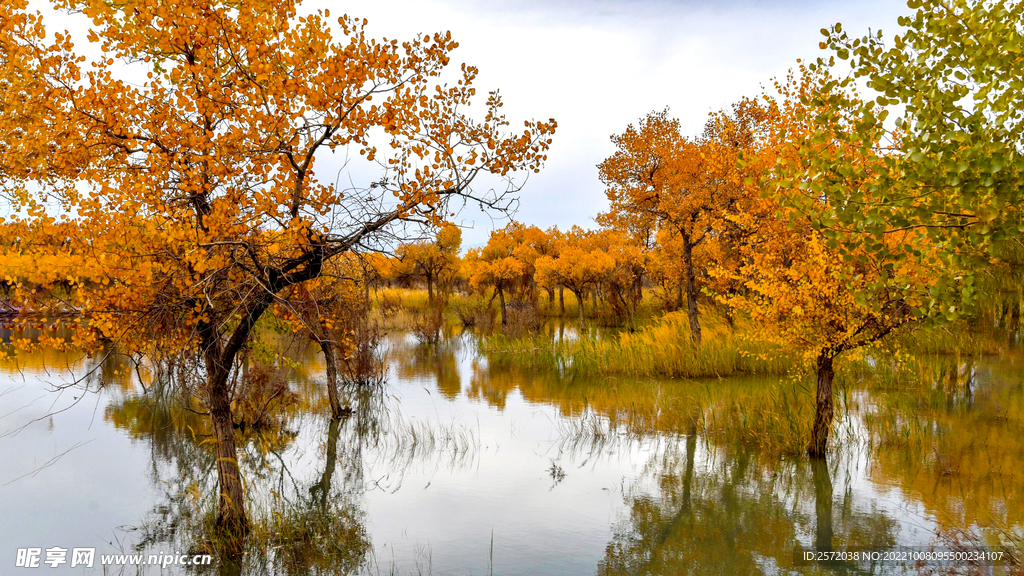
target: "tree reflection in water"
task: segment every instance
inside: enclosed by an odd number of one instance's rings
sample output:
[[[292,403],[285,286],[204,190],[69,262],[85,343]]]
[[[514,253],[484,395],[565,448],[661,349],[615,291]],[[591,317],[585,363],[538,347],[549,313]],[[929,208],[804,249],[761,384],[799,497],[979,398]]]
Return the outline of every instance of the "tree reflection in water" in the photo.
[[[185,407],[185,403],[168,401],[152,392],[127,397],[107,407],[106,419],[151,446],[153,485],[162,487],[162,497],[143,524],[132,529],[135,552],[146,553],[169,546],[189,554],[213,554],[218,564],[210,569],[222,574],[353,574],[364,564],[371,547],[359,501],[363,486],[363,450],[379,438],[378,414],[379,402],[372,401],[375,391],[351,391],[350,401],[359,407],[345,419],[322,418],[305,415],[294,416],[281,427],[239,429],[240,462],[251,498],[250,507],[255,526],[241,550],[225,549],[213,528],[215,509],[211,495],[216,494],[216,471],[207,419]],[[317,474],[292,473],[287,462],[295,462],[295,456],[283,457],[282,452],[305,450],[296,444],[299,429],[321,429],[323,457],[314,458],[322,467]]]
[[[175,389],[154,384],[139,393],[132,389],[132,365],[114,357],[94,372],[112,398],[105,419],[149,448],[151,482],[161,493],[146,520],[127,538],[138,551],[179,550],[186,553],[213,553],[220,563],[210,570],[225,574],[344,574],[373,571],[375,551],[367,525],[368,490],[399,491],[408,472],[419,467],[456,473],[477,466],[485,431],[402,416],[390,394],[427,389],[430,415],[446,402],[473,411],[485,406],[506,422],[539,410],[551,415],[541,433],[552,433],[553,446],[535,449],[546,467],[555,451],[567,471],[619,457],[642,467],[636,476],[627,476],[611,540],[593,551],[598,574],[884,573],[881,567],[846,564],[794,568],[794,548],[824,550],[856,546],[884,548],[907,543],[906,527],[918,518],[879,502],[889,486],[898,505],[917,506],[940,530],[959,511],[958,523],[979,523],[1003,502],[1003,523],[1019,527],[1024,400],[1018,362],[1012,358],[993,363],[948,358],[914,365],[913,388],[903,380],[883,381],[877,377],[852,385],[851,418],[867,441],[858,450],[840,450],[826,463],[759,449],[738,441],[751,435],[710,431],[705,414],[711,401],[735,398],[731,405],[750,407],[772,383],[759,380],[725,379],[710,385],[625,380],[575,381],[516,373],[475,352],[470,338],[455,338],[432,345],[415,345],[408,339],[391,342],[395,388],[348,390],[351,416],[328,420],[315,362],[297,358],[302,370],[290,382],[298,402],[256,426],[246,425],[237,430],[254,529],[243,550],[227,555],[213,532],[216,468],[211,446],[212,432],[200,406],[183,400]],[[493,499],[508,496],[498,487],[479,485]],[[585,473],[571,472],[561,490],[566,489]],[[538,543],[517,540],[516,547]]]
[[[685,440],[666,450],[649,471],[657,489],[648,491],[641,483],[624,495],[629,513],[615,526],[614,535],[598,568],[598,575],[751,574],[787,573],[793,569],[794,545],[802,541],[812,549],[829,550],[836,546],[871,546],[881,548],[895,546],[897,523],[880,511],[845,508],[839,516],[834,513],[833,474],[824,460],[783,462],[766,468],[755,451],[740,449],[732,451],[702,445],[695,434],[688,434]],[[802,567],[798,571],[837,571],[841,573],[884,573],[878,568],[850,565],[833,565],[826,567]],[[838,471],[848,463],[840,463]]]

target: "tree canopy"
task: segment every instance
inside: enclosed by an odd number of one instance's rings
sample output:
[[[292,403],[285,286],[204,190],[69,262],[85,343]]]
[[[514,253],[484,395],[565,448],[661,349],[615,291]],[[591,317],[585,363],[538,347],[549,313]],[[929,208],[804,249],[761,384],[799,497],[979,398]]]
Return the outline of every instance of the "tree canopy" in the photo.
[[[244,525],[231,430],[228,375],[258,320],[286,288],[318,278],[329,260],[341,254],[373,251],[411,233],[404,226],[441,225],[467,200],[501,211],[509,209],[517,172],[540,170],[556,123],[528,121],[516,132],[502,114],[498,91],[476,98],[476,68],[465,64],[452,74],[449,55],[458,45],[446,31],[401,41],[371,38],[365,20],[345,15],[332,21],[328,10],[300,17],[297,3],[256,0],[58,0],[57,7],[84,14],[92,24],[88,38],[102,49],[103,58],[86,64],[67,35],[54,34],[55,42],[47,46],[41,17],[26,12],[25,2],[5,3],[3,79],[5,97],[0,133],[4,135],[3,191],[12,203],[11,229],[19,238],[20,267],[7,273],[19,281],[18,300],[44,314],[50,303],[35,299],[37,284],[61,281],[75,291],[74,307],[81,313],[77,341],[130,340],[131,334],[145,334],[173,345],[197,347],[204,358],[221,457],[221,521]],[[375,179],[345,190],[318,176],[317,166],[334,149],[350,151],[377,169]],[[471,184],[482,172],[508,179],[508,189],[477,194]]]

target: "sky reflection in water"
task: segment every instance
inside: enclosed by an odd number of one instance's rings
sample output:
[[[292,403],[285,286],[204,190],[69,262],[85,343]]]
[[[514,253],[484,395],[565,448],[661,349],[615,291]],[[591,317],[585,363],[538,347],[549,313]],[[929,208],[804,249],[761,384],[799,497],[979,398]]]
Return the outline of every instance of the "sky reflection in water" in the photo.
[[[674,421],[669,432],[640,434],[606,418],[613,404],[616,420],[633,405],[647,403],[651,383],[568,383],[492,369],[465,335],[434,347],[417,346],[411,336],[390,339],[391,376],[382,405],[371,420],[350,419],[333,425],[319,414],[295,412],[280,431],[245,431],[244,468],[253,506],[269,511],[289,509],[302,524],[333,516],[328,530],[337,537],[332,555],[317,558],[316,547],[280,550],[268,569],[285,572],[360,571],[374,573],[497,574],[776,574],[809,571],[792,567],[793,547],[927,545],[947,516],[981,523],[994,512],[1020,523],[1022,484],[1002,468],[987,471],[982,504],[970,504],[971,474],[944,474],[911,451],[853,445],[822,467],[802,459],[772,456],[736,445],[716,445],[696,435],[697,425]],[[20,370],[8,364],[0,378],[0,500],[3,573],[30,573],[13,567],[17,547],[97,547],[99,554],[145,546],[147,551],[182,551],[195,543],[187,513],[213,493],[215,473],[211,456],[202,443],[204,418],[163,404],[130,385],[130,365],[109,361],[96,372],[108,385],[99,392],[49,391],[67,380],[66,359],[52,354],[23,358]],[[951,395],[943,415],[964,435],[1004,434],[1020,427],[1021,384],[1015,360],[991,359],[974,371],[971,406]],[[299,392],[317,389],[318,359],[310,356],[292,386]],[[851,396],[865,412],[875,412],[887,399],[860,389]],[[1012,466],[1024,461],[1012,442],[1000,457]],[[856,437],[867,434],[861,414],[848,421]],[[673,382],[660,385],[669,397],[693,384]],[[864,573],[863,567],[837,566],[836,573]],[[92,366],[86,360],[69,373],[82,374]],[[304,405],[316,405],[316,393],[309,392]],[[668,412],[659,421],[681,417]]]

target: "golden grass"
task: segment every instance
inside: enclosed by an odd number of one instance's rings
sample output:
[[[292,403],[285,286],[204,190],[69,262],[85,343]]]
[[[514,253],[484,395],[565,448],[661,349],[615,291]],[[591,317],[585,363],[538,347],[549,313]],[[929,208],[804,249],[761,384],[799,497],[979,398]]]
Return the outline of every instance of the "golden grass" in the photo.
[[[374,299],[378,307],[386,307],[390,304],[409,310],[421,311],[427,309],[429,304],[428,291],[421,289],[397,288],[382,288],[374,292]]]
[[[618,376],[684,378],[721,377],[739,374],[790,374],[803,368],[801,356],[772,344],[745,339],[712,311],[705,310],[703,317],[701,346],[693,346],[686,314],[679,312],[668,313],[657,322],[641,328],[635,332],[622,332],[616,337],[600,337],[589,331],[574,339],[554,340],[543,336],[515,339],[499,336],[482,339],[482,349],[492,361],[508,364],[514,363],[525,369],[558,371],[562,375],[578,377]]]

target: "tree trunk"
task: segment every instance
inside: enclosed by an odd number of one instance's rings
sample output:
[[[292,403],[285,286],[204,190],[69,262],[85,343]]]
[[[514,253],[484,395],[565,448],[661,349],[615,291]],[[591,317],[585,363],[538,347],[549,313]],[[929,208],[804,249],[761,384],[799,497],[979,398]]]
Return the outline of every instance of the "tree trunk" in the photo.
[[[632,299],[632,295],[623,296],[618,290],[613,293],[618,297],[619,301],[625,310],[627,315],[627,321],[630,332],[635,332],[636,330],[635,318],[636,314],[636,302]],[[627,288],[628,292],[632,289]]]
[[[688,432],[686,442],[686,466],[684,475],[683,492],[683,500],[682,505],[684,509],[689,510],[691,505],[691,489],[695,458],[695,452],[697,440],[696,427],[694,424]]]
[[[501,322],[503,326],[507,324],[507,318],[505,298],[503,290],[502,291],[499,287],[498,291],[499,301],[501,316]]]
[[[581,291],[574,291],[578,304],[578,308],[580,324],[582,329],[582,327],[585,319],[584,314],[584,310],[585,294]]]
[[[219,487],[218,513],[216,523],[219,530],[231,539],[243,537],[248,530],[248,522],[245,511],[243,487],[238,462],[228,384],[229,370],[216,361],[212,362],[207,358],[210,410],[210,415],[216,441],[216,457]]]
[[[695,346],[701,346],[701,329],[699,319],[699,313],[697,305],[697,293],[695,275],[692,259],[692,254],[693,244],[690,243],[688,238],[684,236],[683,251],[685,270],[685,274],[688,315],[691,330],[692,340]]]
[[[432,274],[428,274],[426,275],[428,294],[428,302],[434,302],[434,279]]]
[[[332,418],[329,423],[326,450],[326,463],[325,468],[320,480],[310,488],[310,493],[318,503],[321,509],[326,509],[330,493],[333,474],[336,467],[337,459],[337,446],[339,435],[341,419],[336,418]]]
[[[823,349],[818,356],[817,365],[816,410],[811,442],[809,449],[809,455],[813,457],[824,457],[826,453],[828,438],[834,414],[832,380],[834,376],[832,352],[828,349]]]
[[[832,547],[833,533],[833,487],[828,470],[826,458],[816,458],[811,461],[813,480],[815,488],[815,507],[816,515],[815,538],[815,550],[820,551],[831,551]]]
[[[343,412],[340,402],[338,386],[337,365],[337,360],[333,343],[327,338],[320,338],[319,344],[324,355],[325,361],[328,397],[333,417],[337,418],[341,416]]]
[[[214,431],[219,493],[216,527],[230,549],[240,551],[249,527],[245,509],[244,493],[236,447],[231,402],[231,390],[229,378],[236,356],[245,345],[256,323],[272,302],[272,296],[264,296],[253,301],[226,342],[222,343],[221,336],[214,325],[202,321],[198,327],[207,378],[211,423]]]
[[[565,314],[564,295],[564,287],[559,286],[559,297],[560,313],[563,318]]]
[[[639,309],[639,307],[643,302],[643,277],[641,276],[636,278],[633,288],[632,295],[634,312]]]

